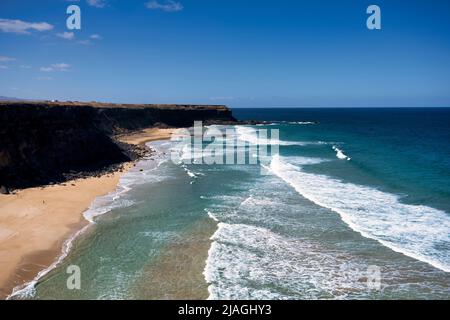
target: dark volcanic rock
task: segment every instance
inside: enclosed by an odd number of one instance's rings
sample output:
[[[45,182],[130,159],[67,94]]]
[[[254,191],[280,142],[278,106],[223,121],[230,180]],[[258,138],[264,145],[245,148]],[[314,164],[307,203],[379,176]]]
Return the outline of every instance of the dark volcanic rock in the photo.
[[[236,123],[229,109],[223,106],[161,105],[121,105],[90,103],[12,102],[0,102],[0,185],[6,193],[8,189],[26,188],[60,182],[89,175],[99,175],[109,170],[116,169],[124,162],[136,159],[148,154],[148,150],[139,146],[132,146],[117,142],[112,136],[154,126],[163,127],[191,127],[194,121],[202,121],[206,124],[217,124]]]
[[[3,186],[0,186],[0,194],[9,194],[9,192],[7,188]]]

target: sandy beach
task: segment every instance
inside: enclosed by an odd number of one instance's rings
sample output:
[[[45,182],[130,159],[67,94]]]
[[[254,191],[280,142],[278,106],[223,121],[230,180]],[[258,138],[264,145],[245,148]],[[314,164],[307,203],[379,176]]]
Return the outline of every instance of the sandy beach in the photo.
[[[139,144],[144,144],[147,142],[153,141],[170,139],[172,134],[177,130],[171,128],[167,129],[149,128],[132,134],[122,135],[116,137],[119,141],[130,144],[138,145]]]
[[[127,162],[119,172],[108,174],[103,176],[71,181],[58,185],[22,190],[10,195],[0,195],[0,298],[4,299],[9,295],[14,287],[21,285],[33,279],[38,273],[51,265],[61,253],[62,247],[66,239],[88,224],[82,214],[96,198],[115,190],[120,178],[133,164]],[[117,137],[121,141],[132,144],[143,144],[150,141],[169,139],[174,129],[157,129],[151,128],[134,134]]]

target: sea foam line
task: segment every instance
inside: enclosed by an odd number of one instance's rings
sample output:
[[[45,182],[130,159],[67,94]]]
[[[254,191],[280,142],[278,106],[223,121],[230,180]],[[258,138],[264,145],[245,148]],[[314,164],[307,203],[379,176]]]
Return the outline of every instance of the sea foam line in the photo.
[[[319,243],[305,239],[287,237],[266,228],[249,224],[218,223],[218,229],[211,238],[213,242],[208,253],[208,259],[203,273],[208,286],[209,300],[218,299],[232,300],[237,299],[298,299],[300,294],[303,299],[320,299],[331,295],[334,299],[344,299],[348,297],[350,288],[356,292],[366,292],[367,288],[366,283],[359,280],[366,275],[366,265],[364,261],[340,251],[334,251],[324,247]],[[285,290],[267,288],[267,283],[272,283],[277,281],[277,287]]]
[[[351,159],[351,158],[344,154],[343,150],[339,149],[337,146],[333,146],[332,148],[336,153],[336,155],[338,159],[350,161]]]
[[[90,223],[81,229],[76,232],[69,238],[64,242],[61,255],[48,267],[38,273],[34,279],[28,282],[14,288],[11,294],[5,300],[9,300],[16,297],[23,298],[29,298],[34,296],[35,292],[35,287],[40,279],[46,275],[51,271],[61,264],[71,251],[75,239],[86,231],[91,225]]]
[[[115,201],[117,201],[121,194],[128,192],[132,188],[121,186],[119,185],[116,190],[106,195],[98,197],[94,200],[89,209],[84,212],[83,215],[88,224],[76,232],[65,241],[62,248],[61,253],[51,265],[38,273],[34,279],[13,289],[12,293],[6,298],[8,300],[15,297],[22,298],[29,298],[35,295],[35,287],[42,278],[62,263],[67,257],[73,247],[74,241],[96,223],[95,218],[108,212],[117,207],[106,205],[104,207],[94,208],[95,201],[102,198],[109,197]]]
[[[32,280],[14,288],[11,294],[6,297],[6,301],[16,297],[21,298],[26,298],[33,297],[35,293],[35,288],[39,281],[46,275],[61,264],[69,254],[73,246],[75,240],[92,226],[95,224],[95,218],[99,216],[107,213],[116,208],[121,206],[103,205],[105,206],[96,208],[96,202],[100,199],[110,198],[112,203],[116,202],[121,196],[131,190],[130,182],[126,183],[128,177],[131,171],[129,171],[120,178],[119,183],[115,191],[111,192],[106,195],[98,197],[93,201],[89,209],[83,213],[83,217],[87,220],[88,224],[76,232],[65,241],[62,247],[61,253],[51,265],[37,274]],[[158,162],[155,167],[147,171],[152,171],[158,169],[167,159],[163,157],[160,157]],[[151,147],[158,155],[162,154],[151,143]],[[148,160],[141,160],[138,164],[144,161],[150,161]]]
[[[306,173],[299,167],[294,166],[278,155],[275,155],[268,169],[294,188],[301,195],[320,206],[327,208],[338,213],[343,221],[352,229],[367,238],[375,240],[394,251],[427,263],[446,272],[450,272],[450,255],[442,250],[437,249],[436,246],[450,246],[450,217],[443,211],[424,206],[401,204],[397,196],[368,187],[347,183],[322,175]]]
[[[259,137],[256,130],[252,127],[240,126],[235,126],[236,133],[239,140],[247,142],[251,144],[258,145],[268,145],[291,146],[305,146],[311,144],[310,142],[296,141],[289,141],[274,139],[273,138],[269,139],[264,139]]]

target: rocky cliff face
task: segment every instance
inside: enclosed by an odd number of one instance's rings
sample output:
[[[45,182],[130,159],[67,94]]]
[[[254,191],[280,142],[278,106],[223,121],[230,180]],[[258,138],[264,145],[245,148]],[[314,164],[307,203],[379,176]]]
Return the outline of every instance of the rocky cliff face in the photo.
[[[98,172],[106,168],[131,160],[135,155],[128,147],[118,143],[112,138],[115,134],[124,133],[155,126],[182,127],[192,126],[194,121],[203,121],[207,124],[218,123],[234,123],[235,121],[230,110],[224,106],[162,105],[123,105],[88,103],[17,102],[1,102],[0,107],[0,190],[24,188],[65,181],[81,172],[86,173]]]

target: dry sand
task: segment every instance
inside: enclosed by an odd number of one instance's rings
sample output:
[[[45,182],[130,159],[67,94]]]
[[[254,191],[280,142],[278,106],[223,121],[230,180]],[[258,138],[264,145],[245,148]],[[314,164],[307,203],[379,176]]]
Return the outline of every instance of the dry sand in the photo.
[[[147,142],[153,141],[170,139],[172,135],[177,129],[165,129],[149,128],[132,134],[119,136],[115,137],[120,141],[126,143],[138,145],[139,144],[143,144]]]
[[[112,173],[98,178],[96,177],[67,182],[63,184],[41,188],[34,188],[23,190],[11,195],[0,195],[0,298],[4,298],[11,293],[13,288],[31,280],[41,271],[50,266],[59,256],[65,241],[88,223],[84,218],[82,214],[90,205],[96,197],[104,195],[115,190],[122,174],[132,167],[132,164],[126,164],[122,172]],[[120,137],[119,140],[132,144],[144,144],[145,142],[165,139],[169,139],[174,129],[147,129],[138,133]]]

